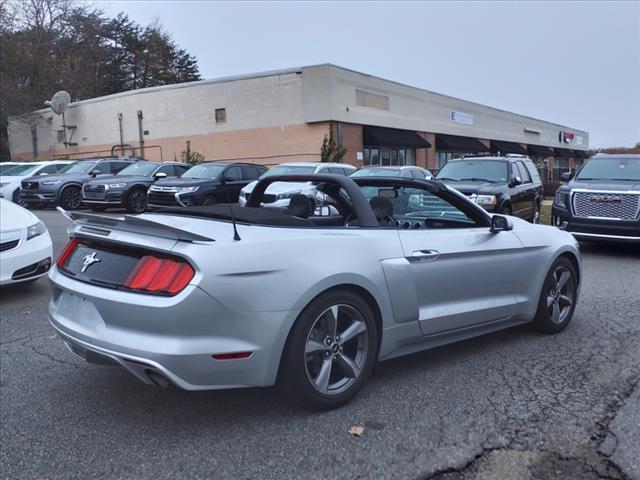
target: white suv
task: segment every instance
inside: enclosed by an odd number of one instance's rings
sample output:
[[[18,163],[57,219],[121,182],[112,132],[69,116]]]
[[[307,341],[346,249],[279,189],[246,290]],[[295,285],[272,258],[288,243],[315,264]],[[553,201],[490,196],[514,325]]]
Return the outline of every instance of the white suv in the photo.
[[[323,199],[319,197],[320,194],[311,182],[294,183],[288,182],[274,182],[268,186],[263,197],[263,204],[272,207],[280,207],[284,208],[288,207],[291,197],[296,194],[302,194],[321,203]],[[298,162],[296,163],[286,163],[275,166],[263,174],[260,178],[275,175],[304,175],[312,173],[319,174],[338,174],[348,176],[357,169],[351,165],[340,163],[326,163]],[[258,181],[253,181],[241,189],[239,197],[239,205],[244,206]]]

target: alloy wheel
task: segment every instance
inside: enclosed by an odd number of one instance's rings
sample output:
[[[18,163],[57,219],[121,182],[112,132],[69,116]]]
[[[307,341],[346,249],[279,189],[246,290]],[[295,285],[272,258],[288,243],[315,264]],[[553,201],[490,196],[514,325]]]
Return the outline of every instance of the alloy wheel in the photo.
[[[337,304],[328,308],[317,317],[307,337],[305,348],[305,364],[307,376],[314,388],[322,394],[331,396],[341,394],[352,386],[359,377],[363,369],[371,348],[367,331],[367,324],[359,311],[350,305],[342,304]]]
[[[552,285],[547,293],[546,304],[550,319],[555,324],[560,324],[564,322],[571,312],[575,297],[575,283],[572,277],[571,271],[565,266],[558,266],[553,273],[552,278]]]
[[[81,193],[79,189],[73,188],[69,188],[71,189],[66,190],[64,194],[65,200],[66,200],[66,204],[69,209],[76,209],[80,207],[81,201]]]
[[[147,200],[145,192],[141,190],[136,190],[131,193],[130,202],[132,210],[137,213],[145,212]]]

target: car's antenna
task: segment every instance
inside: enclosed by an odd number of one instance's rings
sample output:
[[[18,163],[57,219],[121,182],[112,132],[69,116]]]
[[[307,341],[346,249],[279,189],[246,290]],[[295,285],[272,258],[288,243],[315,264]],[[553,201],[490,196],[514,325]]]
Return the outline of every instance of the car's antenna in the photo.
[[[228,187],[227,189],[225,185],[225,191],[227,202],[229,209],[233,227],[234,233],[233,240],[236,241],[240,241],[241,239],[238,232],[234,214],[231,202],[230,201]],[[224,172],[223,174],[223,178],[226,184],[226,178],[224,178]]]

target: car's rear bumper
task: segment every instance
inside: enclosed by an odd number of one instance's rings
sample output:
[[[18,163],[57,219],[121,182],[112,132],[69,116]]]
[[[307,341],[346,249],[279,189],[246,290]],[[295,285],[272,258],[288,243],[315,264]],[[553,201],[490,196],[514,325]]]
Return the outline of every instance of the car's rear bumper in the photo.
[[[174,297],[162,297],[112,290],[79,282],[62,274],[54,267],[50,274],[53,290],[49,306],[49,321],[63,339],[72,352],[93,363],[110,363],[120,365],[146,383],[158,383],[153,377],[159,375],[174,385],[187,390],[200,390],[272,385],[275,381],[281,353],[287,334],[284,328],[293,312],[235,312],[226,308],[198,287],[191,285]],[[248,358],[218,360],[212,354],[252,352]]]
[[[554,206],[552,209],[552,224],[567,231],[580,240],[640,243],[640,220],[632,221],[622,221],[606,219],[590,218],[579,218],[573,217],[569,211],[558,208]]]

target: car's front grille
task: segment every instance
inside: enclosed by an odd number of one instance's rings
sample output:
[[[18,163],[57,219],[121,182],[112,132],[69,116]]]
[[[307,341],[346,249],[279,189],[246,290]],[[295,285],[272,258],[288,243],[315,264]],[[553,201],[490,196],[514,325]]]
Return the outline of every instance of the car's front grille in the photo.
[[[18,246],[19,242],[19,239],[15,239],[17,240],[13,240],[5,242],[0,244],[0,252],[4,252],[12,249]]]
[[[38,188],[39,184],[37,181],[24,181],[22,182],[21,183],[21,188],[24,189],[28,189],[33,190]]]
[[[175,195],[171,193],[161,192],[149,192],[148,202],[149,204],[165,206],[176,206],[178,205],[175,199]]]
[[[573,213],[575,217],[591,218],[595,217],[616,220],[634,220],[638,218],[640,211],[640,194],[632,193],[625,193],[594,191],[574,191],[572,195],[572,203]]]
[[[85,199],[100,200],[104,200],[106,193],[106,189],[104,185],[85,185],[83,188],[83,195]]]

